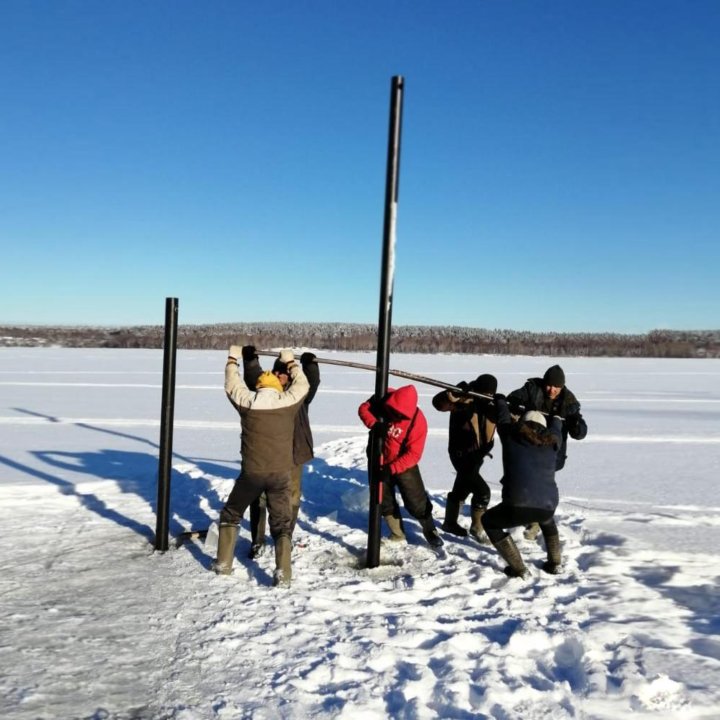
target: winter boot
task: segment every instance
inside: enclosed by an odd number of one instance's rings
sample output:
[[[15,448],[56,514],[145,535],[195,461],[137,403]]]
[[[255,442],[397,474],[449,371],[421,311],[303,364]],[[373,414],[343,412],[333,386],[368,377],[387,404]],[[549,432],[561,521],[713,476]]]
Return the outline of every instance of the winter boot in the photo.
[[[523,535],[525,539],[531,541],[535,540],[540,532],[540,527],[538,523],[531,523],[525,527]]]
[[[506,535],[503,539],[493,543],[503,560],[507,561],[508,565],[504,570],[505,574],[511,577],[527,578],[530,574],[525,565],[514,541],[511,535]]]
[[[401,518],[398,518],[392,515],[385,515],[384,519],[390,531],[389,540],[395,542],[406,542],[406,537]]]
[[[419,520],[421,525],[424,537],[430,546],[436,548],[440,547],[444,544],[435,527],[435,524],[432,516]]]
[[[280,535],[275,542],[275,549],[276,567],[273,578],[273,585],[281,587],[289,587],[291,580],[292,573],[291,568],[291,547],[292,545],[290,537],[286,535]]]
[[[213,568],[216,574],[228,575],[232,572],[232,568],[235,546],[238,534],[238,526],[231,524],[221,524],[219,528],[218,546],[217,555]]]
[[[267,515],[266,507],[262,505],[257,500],[251,504],[250,510],[251,547],[248,553],[248,558],[254,559],[262,555],[265,550],[266,519]]]
[[[471,519],[470,534],[474,539],[483,544],[489,544],[490,541],[485,531],[481,521],[482,517],[486,511],[486,507],[471,507]]]
[[[543,535],[546,546],[547,556],[547,561],[543,564],[542,569],[546,572],[554,575],[559,574],[562,570],[562,562],[560,541],[559,536],[556,532],[552,534],[546,534],[543,531]]]
[[[446,504],[446,510],[444,522],[442,523],[441,528],[443,531],[462,537],[466,537],[468,533],[458,522],[458,518],[460,511],[460,503],[448,496]]]

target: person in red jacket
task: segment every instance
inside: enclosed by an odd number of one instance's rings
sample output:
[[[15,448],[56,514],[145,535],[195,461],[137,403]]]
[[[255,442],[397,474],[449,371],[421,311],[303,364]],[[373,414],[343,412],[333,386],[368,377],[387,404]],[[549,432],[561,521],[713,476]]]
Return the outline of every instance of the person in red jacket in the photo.
[[[372,397],[360,405],[358,413],[364,424],[371,429],[378,421],[384,421],[387,425],[382,457],[382,491],[381,512],[391,532],[390,539],[401,541],[406,539],[397,502],[395,498],[395,487],[399,490],[406,510],[419,521],[425,538],[432,547],[440,547],[443,543],[436,529],[432,514],[432,504],[424,486],[419,467],[427,436],[427,420],[417,405],[418,397],[416,388],[412,384],[395,389],[390,388],[380,404]]]

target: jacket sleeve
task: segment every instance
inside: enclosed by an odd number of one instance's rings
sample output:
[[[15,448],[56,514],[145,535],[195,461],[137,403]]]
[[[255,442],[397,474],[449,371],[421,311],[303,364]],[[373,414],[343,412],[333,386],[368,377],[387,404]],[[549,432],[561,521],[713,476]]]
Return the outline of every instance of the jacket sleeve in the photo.
[[[399,474],[419,464],[421,458],[423,453],[428,431],[427,420],[422,412],[419,409],[413,423],[401,454],[387,465],[391,474]]]
[[[243,361],[243,379],[248,389],[253,390],[256,388],[257,380],[263,371],[258,359],[256,358],[250,361]]]
[[[558,450],[562,447],[563,438],[562,437],[562,422],[560,418],[556,416],[552,416],[548,418],[549,422],[548,430],[555,440],[556,446]]]
[[[529,407],[531,399],[529,387],[529,383],[527,383],[522,387],[513,391],[507,396],[507,402],[514,412],[520,412],[524,409],[533,409]]]
[[[501,397],[496,397],[495,401],[496,429],[501,438],[504,438],[511,428],[512,422],[511,414],[506,399]]]
[[[238,408],[243,406],[247,407],[254,393],[250,391],[240,375],[237,364],[229,363],[225,367],[225,381],[224,385],[225,391],[230,401]]]
[[[309,390],[309,384],[306,376],[299,364],[296,363],[290,368],[289,373],[291,380],[287,388],[281,395],[283,405],[290,405],[301,402],[305,397]]]
[[[315,362],[309,362],[302,368],[307,378],[309,385],[309,391],[304,401],[305,405],[309,405],[313,400],[314,398],[320,383],[320,374],[319,365]]]
[[[586,437],[588,428],[586,422],[579,411],[575,414],[571,415],[566,418],[566,425],[569,435],[576,440],[581,440]]]
[[[360,418],[367,428],[372,428],[377,421],[377,418],[372,409],[372,405],[374,398],[373,396],[359,406],[358,413]]]

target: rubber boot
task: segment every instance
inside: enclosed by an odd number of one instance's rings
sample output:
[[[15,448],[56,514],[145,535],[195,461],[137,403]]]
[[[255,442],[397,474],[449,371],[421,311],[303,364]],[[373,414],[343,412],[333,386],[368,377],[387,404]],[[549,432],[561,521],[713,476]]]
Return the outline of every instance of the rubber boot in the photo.
[[[485,532],[481,519],[487,509],[484,507],[471,507],[471,519],[470,534],[474,539],[483,544],[490,544],[490,540]]]
[[[423,533],[426,540],[430,546],[436,548],[440,547],[444,544],[435,527],[435,523],[431,515],[430,517],[419,520]]]
[[[502,558],[508,565],[504,570],[505,574],[511,577],[527,578],[530,574],[525,565],[514,541],[511,535],[507,535],[503,539],[493,543]]]
[[[266,518],[267,516],[266,506],[260,504],[258,499],[251,504],[250,509],[251,546],[247,558],[254,559],[262,555],[265,550]]]
[[[291,538],[286,535],[280,535],[275,542],[275,551],[276,567],[273,578],[273,585],[277,587],[287,587],[290,585],[292,573],[291,568],[291,549],[292,545]]]
[[[562,570],[562,563],[560,539],[558,533],[546,534],[543,530],[543,535],[546,546],[547,556],[547,561],[543,564],[542,569],[549,574],[558,575]]]
[[[445,517],[441,527],[442,530],[451,534],[462,537],[466,537],[468,533],[466,529],[459,525],[458,520],[460,509],[460,503],[456,500],[448,496],[446,504],[446,508]]]
[[[227,575],[231,574],[234,555],[235,546],[238,534],[238,526],[231,524],[221,524],[219,530],[217,556],[213,568],[216,574]]]
[[[526,526],[523,534],[525,539],[531,541],[535,540],[540,532],[540,527],[538,523],[532,523]]]
[[[390,531],[389,540],[395,542],[406,542],[406,537],[401,518],[398,518],[392,515],[384,515],[384,519]]]

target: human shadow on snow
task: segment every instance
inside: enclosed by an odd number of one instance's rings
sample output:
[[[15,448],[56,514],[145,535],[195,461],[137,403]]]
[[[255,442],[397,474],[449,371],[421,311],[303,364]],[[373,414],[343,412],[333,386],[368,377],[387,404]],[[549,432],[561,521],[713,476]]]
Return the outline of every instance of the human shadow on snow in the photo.
[[[146,438],[85,423],[75,423],[74,427],[128,439],[153,448],[155,452],[138,452],[105,448],[84,452],[71,452],[53,449],[35,450],[31,453],[49,468],[47,472],[0,456],[0,462],[56,486],[63,494],[76,496],[83,506],[103,517],[132,530],[150,541],[154,540],[155,528],[141,522],[118,509],[112,508],[96,494],[84,492],[73,482],[63,479],[62,473],[81,473],[98,480],[112,480],[123,493],[131,493],[144,500],[151,508],[154,515],[157,511],[157,492],[159,445]],[[203,508],[207,505],[213,506],[220,503],[220,498],[209,482],[208,475],[227,480],[236,473],[226,467],[204,459],[191,458],[173,451],[173,461],[180,460],[198,471],[188,473],[172,470],[170,480],[170,508],[169,533],[175,536],[190,527],[207,527],[212,519]],[[58,418],[21,408],[14,408],[19,412],[46,419],[51,422],[59,422]]]

